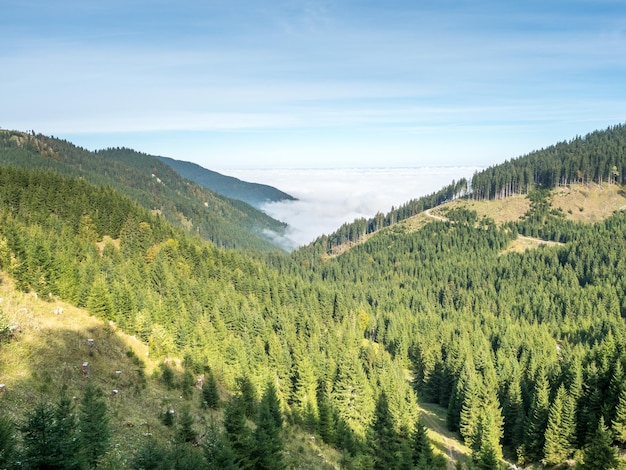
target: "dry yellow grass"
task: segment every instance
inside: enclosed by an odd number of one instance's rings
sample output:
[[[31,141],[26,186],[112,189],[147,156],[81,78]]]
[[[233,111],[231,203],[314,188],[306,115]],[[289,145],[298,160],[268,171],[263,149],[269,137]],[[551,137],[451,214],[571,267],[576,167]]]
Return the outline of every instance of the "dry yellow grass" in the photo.
[[[576,222],[591,223],[600,221],[608,217],[618,210],[626,210],[626,192],[623,186],[604,184],[601,186],[594,183],[587,185],[580,184],[557,188],[552,193],[552,205],[556,208],[561,208],[565,214],[567,218]]]
[[[541,246],[563,246],[563,244],[558,242],[548,241],[536,238],[529,237],[518,235],[518,238],[510,243],[506,249],[502,251],[502,254],[513,252],[521,253],[527,250],[531,249],[535,249]]]
[[[0,383],[5,383],[6,391],[0,395],[0,408],[18,423],[35,403],[42,401],[55,402],[65,386],[68,396],[76,398],[78,404],[86,382],[95,383],[105,394],[114,433],[113,446],[107,458],[109,468],[117,468],[144,443],[148,434],[155,433],[155,437],[166,438],[165,433],[172,432],[159,424],[159,413],[167,402],[178,408],[182,404],[179,390],[168,390],[156,380],[151,380],[147,375],[159,365],[146,356],[147,348],[140,341],[116,331],[115,327],[90,315],[86,311],[57,300],[47,301],[16,291],[12,280],[4,273],[0,273],[0,307],[10,323],[19,325],[21,331],[8,341],[0,344]],[[137,360],[127,355],[130,350],[148,367],[144,369]],[[82,362],[89,362],[89,376],[83,375]],[[199,397],[193,397],[194,403],[199,403]],[[87,340],[93,338],[93,347]]]
[[[528,210],[530,206],[530,201],[523,195],[517,195],[504,199],[476,201],[471,200],[459,199],[450,202],[431,210],[432,214],[445,216],[445,209],[462,208],[476,212],[479,218],[487,217],[493,220],[496,224],[500,225],[506,222],[511,222],[519,220]]]

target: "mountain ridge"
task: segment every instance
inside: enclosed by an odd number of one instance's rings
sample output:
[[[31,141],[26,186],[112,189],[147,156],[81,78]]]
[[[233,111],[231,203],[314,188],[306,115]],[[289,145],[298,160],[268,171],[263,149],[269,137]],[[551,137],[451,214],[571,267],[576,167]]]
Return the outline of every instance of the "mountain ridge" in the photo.
[[[231,199],[208,190],[191,181],[185,179],[158,158],[128,149],[113,149],[91,152],[59,139],[16,131],[0,130],[0,164],[53,170],[66,175],[83,177],[92,183],[112,187],[124,192],[148,209],[156,211],[175,223],[213,242],[218,246],[246,249],[251,248],[266,251],[280,249],[265,233],[281,233],[287,228],[285,224],[241,201]]]
[[[212,170],[207,169],[195,163],[178,160],[167,157],[157,157],[175,170],[182,176],[197,183],[206,188],[233,199],[241,200],[259,209],[266,203],[270,202],[291,201],[297,200],[294,197],[278,189],[268,185],[243,181],[235,177],[224,175]]]

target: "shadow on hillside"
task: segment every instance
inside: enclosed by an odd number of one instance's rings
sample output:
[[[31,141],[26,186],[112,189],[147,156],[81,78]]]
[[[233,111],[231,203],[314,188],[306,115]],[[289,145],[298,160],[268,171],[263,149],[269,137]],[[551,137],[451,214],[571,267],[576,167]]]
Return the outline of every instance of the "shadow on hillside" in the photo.
[[[40,308],[34,313],[31,307],[20,307],[13,317],[18,319],[19,330],[10,341],[0,344],[0,383],[4,383],[6,388],[0,397],[1,406],[13,416],[20,417],[30,410],[36,402],[56,402],[63,391],[78,402],[87,383],[93,383],[103,391],[110,409],[115,416],[123,420],[124,403],[142,393],[146,383],[143,364],[111,327],[85,314],[84,325],[77,321],[76,315],[69,315],[63,319],[64,314],[42,312]]]

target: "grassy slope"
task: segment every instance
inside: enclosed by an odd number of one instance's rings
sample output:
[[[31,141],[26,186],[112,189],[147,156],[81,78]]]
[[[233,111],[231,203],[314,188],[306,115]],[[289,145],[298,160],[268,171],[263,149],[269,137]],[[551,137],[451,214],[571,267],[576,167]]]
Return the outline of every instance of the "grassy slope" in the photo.
[[[0,343],[0,383],[6,384],[6,392],[0,395],[0,408],[18,424],[34,404],[42,401],[53,402],[57,400],[63,387],[67,386],[67,392],[78,405],[84,386],[88,381],[97,384],[105,393],[113,431],[112,446],[106,458],[104,468],[125,468],[133,455],[151,436],[163,442],[173,437],[172,429],[160,424],[159,415],[168,405],[177,410],[184,404],[191,405],[196,431],[201,435],[212,420],[221,421],[221,412],[200,410],[200,391],[195,389],[189,401],[182,398],[180,389],[169,390],[157,377],[160,364],[148,357],[148,347],[133,337],[124,334],[111,325],[89,315],[86,311],[56,300],[47,301],[16,291],[12,280],[4,273],[0,273],[0,308],[11,324],[18,324],[22,330],[11,341]],[[340,454],[299,429],[288,426],[285,433],[286,439],[285,461],[291,468],[314,469],[339,469]],[[82,375],[81,364],[89,361],[89,378]],[[181,373],[180,361],[174,358],[170,362],[176,372]],[[94,340],[93,348],[87,343],[90,338]],[[222,398],[227,399],[226,393],[222,390]],[[59,308],[63,310],[61,314],[55,313]]]
[[[575,222],[588,223],[594,223],[605,219],[618,210],[626,210],[626,191],[624,187],[617,185],[580,184],[553,189],[551,198],[552,206],[562,210],[566,218]],[[437,218],[445,218],[445,211],[454,208],[464,208],[477,212],[479,218],[485,217],[493,219],[498,225],[519,220],[526,213],[530,206],[530,202],[523,194],[503,199],[486,201],[478,201],[459,199],[450,202],[405,220],[401,224],[409,230],[418,230],[426,224]],[[556,245],[556,243],[520,236],[504,252],[520,252],[543,245]]]

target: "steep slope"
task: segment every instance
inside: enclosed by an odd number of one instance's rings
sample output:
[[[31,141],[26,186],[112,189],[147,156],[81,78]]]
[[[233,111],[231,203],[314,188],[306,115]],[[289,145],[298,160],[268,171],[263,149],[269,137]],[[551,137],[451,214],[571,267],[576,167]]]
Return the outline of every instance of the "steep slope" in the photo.
[[[286,225],[275,220],[245,203],[219,195],[183,178],[157,158],[127,149],[114,149],[93,153],[60,140],[39,135],[35,136],[19,132],[0,130],[0,164],[53,170],[62,174],[81,177],[95,184],[108,186],[123,192],[148,209],[156,211],[171,221],[223,247],[264,250],[277,250],[268,234],[282,233]]]
[[[206,169],[194,163],[177,160],[165,157],[157,157],[162,161],[171,167],[182,176],[210,190],[218,193],[230,198],[243,201],[255,207],[259,208],[264,204],[268,202],[277,202],[287,200],[295,200],[294,197],[271,186],[262,184],[247,182]]]
[[[38,404],[55,404],[63,394],[73,398],[75,415],[79,411],[87,385],[94,385],[105,393],[102,397],[108,411],[111,440],[98,468],[124,469],[153,442],[166,449],[169,442],[176,441],[179,427],[177,419],[172,427],[163,425],[162,415],[169,410],[179,413],[186,408],[191,411],[194,435],[201,443],[207,432],[207,422],[222,420],[222,411],[202,408],[202,391],[195,382],[205,372],[194,375],[190,384],[180,359],[172,357],[167,361],[172,381],[163,381],[163,358],[151,357],[149,347],[134,336],[127,335],[113,324],[90,315],[87,311],[58,300],[42,299],[17,291],[13,280],[4,271],[0,273],[0,382],[3,386],[0,396],[0,415],[17,423]],[[338,467],[339,454],[331,448],[315,441],[297,427],[290,426],[286,433],[290,436],[286,443],[289,465],[305,469],[332,469]],[[18,328],[8,336],[2,336],[3,321]],[[189,444],[183,449],[189,453],[203,453]],[[223,400],[231,393],[220,387],[217,391]],[[0,441],[0,467],[4,468],[2,446]]]

